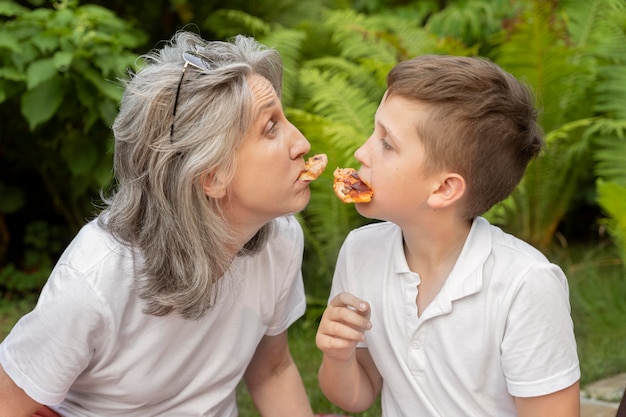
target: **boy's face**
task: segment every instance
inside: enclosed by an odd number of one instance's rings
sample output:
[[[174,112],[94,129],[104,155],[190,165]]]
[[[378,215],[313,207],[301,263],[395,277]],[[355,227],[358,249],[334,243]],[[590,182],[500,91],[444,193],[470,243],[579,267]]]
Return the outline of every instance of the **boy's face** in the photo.
[[[374,131],[367,141],[355,152],[355,157],[362,165],[358,173],[374,189],[374,199],[369,203],[357,204],[356,209],[365,217],[391,221],[401,226],[414,219],[416,213],[428,209],[427,199],[432,190],[438,188],[437,175],[426,174],[423,168],[425,155],[423,146],[417,132],[417,123],[425,120],[429,110],[428,105],[394,95],[385,95],[376,113]]]

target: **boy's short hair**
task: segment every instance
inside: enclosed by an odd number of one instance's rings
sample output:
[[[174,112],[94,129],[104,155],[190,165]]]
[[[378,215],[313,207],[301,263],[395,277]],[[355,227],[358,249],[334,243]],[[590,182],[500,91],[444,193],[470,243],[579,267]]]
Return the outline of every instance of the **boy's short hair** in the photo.
[[[537,123],[537,114],[531,92],[525,85],[493,63],[485,59],[479,58],[438,55],[424,55],[397,64],[388,75],[388,96],[395,95],[429,104],[431,110],[425,121],[416,127],[426,152],[426,171],[431,172],[446,170],[455,172],[463,176],[468,187],[462,201],[461,215],[471,219],[483,213],[510,194],[520,181],[530,160],[538,154],[544,145],[543,134]]]

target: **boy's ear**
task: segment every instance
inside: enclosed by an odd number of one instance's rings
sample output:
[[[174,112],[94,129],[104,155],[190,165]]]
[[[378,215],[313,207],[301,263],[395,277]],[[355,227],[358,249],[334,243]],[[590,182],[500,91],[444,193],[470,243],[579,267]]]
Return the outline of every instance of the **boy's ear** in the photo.
[[[226,184],[222,181],[221,181],[215,172],[208,173],[202,178],[204,194],[208,197],[212,198],[217,199],[224,197],[226,193]]]
[[[464,179],[461,175],[454,173],[444,173],[439,177],[441,181],[437,184],[437,188],[429,195],[428,202],[429,206],[434,209],[440,209],[448,207],[463,197],[466,190],[466,183]]]

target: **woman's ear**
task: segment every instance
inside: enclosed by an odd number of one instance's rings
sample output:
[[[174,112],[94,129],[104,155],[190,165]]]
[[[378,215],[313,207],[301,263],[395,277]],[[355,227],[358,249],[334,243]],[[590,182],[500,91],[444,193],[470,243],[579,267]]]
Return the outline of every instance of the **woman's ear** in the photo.
[[[437,184],[435,190],[428,196],[428,203],[431,208],[436,209],[440,209],[448,207],[462,198],[466,190],[466,183],[464,179],[461,175],[454,173],[443,173],[439,178],[440,180]]]
[[[222,181],[218,177],[215,172],[205,174],[203,181],[203,189],[206,196],[214,199],[218,199],[224,197],[226,193],[226,184]]]

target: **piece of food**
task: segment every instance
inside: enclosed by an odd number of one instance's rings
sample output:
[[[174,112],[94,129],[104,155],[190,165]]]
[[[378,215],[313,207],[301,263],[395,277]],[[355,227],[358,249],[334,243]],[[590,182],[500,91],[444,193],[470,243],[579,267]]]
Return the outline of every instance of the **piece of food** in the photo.
[[[318,178],[326,168],[328,162],[327,155],[323,154],[318,154],[311,157],[306,161],[305,166],[298,179],[305,181],[312,181]]]
[[[335,193],[340,200],[345,203],[362,203],[371,202],[373,195],[373,191],[370,186],[361,179],[355,169],[351,168],[337,168],[334,172],[334,180],[333,187]]]

